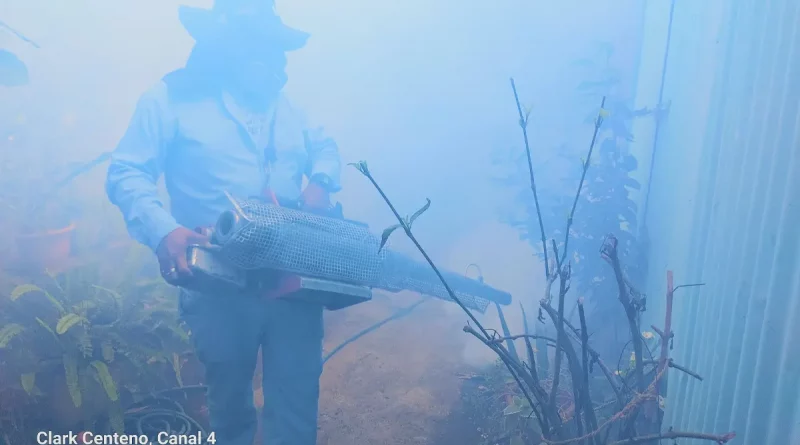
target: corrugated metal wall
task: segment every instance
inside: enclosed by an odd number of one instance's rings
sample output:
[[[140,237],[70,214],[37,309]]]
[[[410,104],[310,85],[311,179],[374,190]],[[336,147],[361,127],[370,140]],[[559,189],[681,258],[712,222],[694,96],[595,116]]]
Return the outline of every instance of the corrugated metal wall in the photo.
[[[800,231],[800,21],[800,0],[676,0],[663,98],[672,102],[669,117],[661,124],[654,157],[646,219],[652,242],[647,290],[650,300],[647,324],[662,325],[666,269],[674,270],[676,284],[705,283],[703,287],[682,289],[676,293],[674,359],[705,377],[701,382],[677,372],[670,373],[666,425],[679,429],[721,433],[734,429],[738,436],[733,443],[752,445],[800,445]],[[663,34],[665,1],[649,0],[648,9],[663,12],[656,18],[646,16],[655,32]],[[663,37],[645,37],[645,52],[664,53]],[[652,102],[652,87],[641,89],[639,102]],[[646,157],[650,147],[635,148]],[[653,72],[653,66],[644,66],[642,71]]]

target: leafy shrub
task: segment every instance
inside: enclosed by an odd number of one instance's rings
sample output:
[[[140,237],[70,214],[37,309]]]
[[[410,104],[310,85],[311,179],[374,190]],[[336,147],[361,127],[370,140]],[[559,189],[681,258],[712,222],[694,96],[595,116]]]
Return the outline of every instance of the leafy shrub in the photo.
[[[0,393],[11,397],[0,396],[10,404],[47,405],[60,384],[64,384],[81,421],[86,421],[106,410],[115,429],[121,428],[121,408],[125,401],[129,402],[158,389],[182,384],[181,370],[188,351],[188,334],[177,322],[177,300],[173,290],[159,279],[150,278],[137,269],[142,263],[139,259],[140,249],[134,248],[130,257],[122,265],[121,272],[110,274],[98,263],[91,263],[61,275],[51,275],[14,287],[0,306],[0,359],[4,372],[0,378]],[[3,406],[1,410],[6,411],[17,406]]]

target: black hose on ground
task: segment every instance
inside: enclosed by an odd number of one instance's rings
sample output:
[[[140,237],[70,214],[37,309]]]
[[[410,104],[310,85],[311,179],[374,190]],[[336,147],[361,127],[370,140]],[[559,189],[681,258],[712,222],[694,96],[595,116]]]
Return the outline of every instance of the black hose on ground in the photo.
[[[200,423],[189,415],[181,404],[172,398],[165,396],[170,393],[180,393],[184,394],[191,391],[206,391],[206,385],[193,385],[166,389],[133,404],[125,409],[123,418],[124,422],[125,433],[147,436],[155,444],[159,434],[178,435],[194,435],[200,432],[204,438],[207,433]],[[107,421],[106,428],[106,433],[111,434],[113,429],[111,423]]]
[[[344,341],[323,357],[322,361],[323,365],[331,358],[347,346],[362,337],[378,329],[389,322],[402,318],[408,315],[416,308],[430,299],[426,298],[422,298],[413,304],[398,310],[388,317],[358,332]]]

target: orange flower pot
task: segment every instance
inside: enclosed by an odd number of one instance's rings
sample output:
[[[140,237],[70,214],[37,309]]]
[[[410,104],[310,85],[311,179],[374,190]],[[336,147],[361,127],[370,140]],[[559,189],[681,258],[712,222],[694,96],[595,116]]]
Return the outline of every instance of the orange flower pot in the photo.
[[[60,270],[65,267],[71,255],[72,245],[72,236],[76,226],[72,223],[66,227],[59,229],[19,234],[16,238],[17,250],[17,258],[21,266],[52,270]]]

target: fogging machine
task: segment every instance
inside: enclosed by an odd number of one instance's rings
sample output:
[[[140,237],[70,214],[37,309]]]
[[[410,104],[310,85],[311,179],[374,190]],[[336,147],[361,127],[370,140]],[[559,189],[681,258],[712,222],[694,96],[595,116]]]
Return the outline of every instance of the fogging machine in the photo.
[[[450,301],[451,297],[430,265],[393,250],[381,247],[381,238],[371,233],[366,224],[344,218],[341,205],[337,205],[324,215],[269,203],[259,199],[251,199],[234,203],[234,208],[221,214],[214,227],[210,229],[211,241],[209,246],[191,246],[187,253],[188,263],[193,272],[193,278],[185,287],[191,290],[228,294],[257,292],[271,298],[295,298],[320,304],[331,311],[372,300],[372,288],[391,292],[410,291]],[[451,271],[441,271],[445,281],[462,303],[469,308],[484,313],[490,302],[508,305],[511,301],[511,295],[479,281]]]

